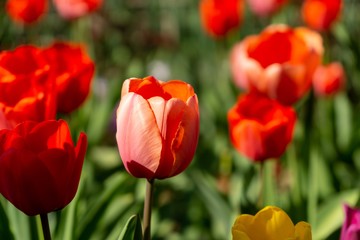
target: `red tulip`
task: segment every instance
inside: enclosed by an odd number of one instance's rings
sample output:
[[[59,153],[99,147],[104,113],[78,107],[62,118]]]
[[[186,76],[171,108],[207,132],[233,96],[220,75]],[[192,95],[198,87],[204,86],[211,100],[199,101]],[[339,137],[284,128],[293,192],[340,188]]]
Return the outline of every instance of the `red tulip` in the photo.
[[[276,101],[256,94],[248,94],[240,97],[236,105],[231,108],[228,113],[228,118],[230,137],[232,143],[237,150],[253,161],[260,162],[270,158],[277,158],[282,155],[292,138],[296,117],[294,110],[290,107],[283,106]]]
[[[328,30],[335,21],[339,18],[342,7],[342,0],[304,0],[302,8],[302,17],[305,23],[312,28],[319,30]]]
[[[87,146],[87,138],[85,134],[80,134],[77,146],[74,146],[67,123],[62,120],[56,121],[51,120],[38,123],[28,121],[18,125],[12,130],[4,129],[0,131],[0,193],[16,207],[29,216],[47,213],[61,209],[71,202],[76,193],[79,181]]]
[[[211,36],[216,37],[220,37],[224,36],[229,32],[239,27],[242,20],[243,10],[243,0],[201,0],[199,7],[202,24],[206,32]]]
[[[95,11],[99,9],[102,5],[103,4],[103,0],[53,0],[55,6],[60,15],[64,18],[69,20],[78,18]]]
[[[169,178],[182,172],[190,163],[194,155],[197,144],[199,132],[199,113],[197,96],[190,85],[182,81],[174,80],[167,82],[163,82],[159,81],[153,77],[149,77],[142,79],[131,78],[125,81],[122,90],[122,98],[117,113],[117,130],[116,137],[120,154],[125,167],[129,173],[138,178],[157,179]]]
[[[334,94],[340,91],[343,87],[345,83],[345,76],[343,68],[341,64],[337,62],[334,62],[326,66],[319,66],[315,72],[313,78],[313,87],[316,95],[321,96],[329,96]]]
[[[240,87],[249,91],[255,91],[265,94],[269,97],[277,100],[286,105],[291,105],[307,93],[311,86],[312,76],[316,68],[321,62],[323,51],[322,40],[320,34],[305,28],[297,28],[293,29],[284,25],[271,25],[258,35],[248,36],[244,40],[233,47],[230,60],[231,68],[235,83]]]
[[[54,119],[56,114],[56,104],[54,84],[48,81],[49,73],[49,66],[41,56],[41,50],[32,46],[21,46],[12,51],[3,51],[0,55],[0,110],[8,121],[10,126],[14,126],[17,124],[26,120],[41,121],[43,120]]]
[[[249,6],[254,13],[260,16],[267,16],[272,14],[282,7],[286,2],[287,4],[287,0],[248,0],[248,2]]]
[[[82,45],[79,45],[68,43],[57,42],[44,49],[43,53],[50,66],[50,70],[51,78],[55,79],[56,83],[57,101],[57,109],[59,112],[68,113],[78,108],[86,99],[89,93],[92,79],[94,74],[95,66]]]
[[[39,20],[45,13],[48,9],[48,4],[47,0],[8,0],[6,4],[6,10],[9,15],[14,21],[25,24],[30,24],[35,22]]]

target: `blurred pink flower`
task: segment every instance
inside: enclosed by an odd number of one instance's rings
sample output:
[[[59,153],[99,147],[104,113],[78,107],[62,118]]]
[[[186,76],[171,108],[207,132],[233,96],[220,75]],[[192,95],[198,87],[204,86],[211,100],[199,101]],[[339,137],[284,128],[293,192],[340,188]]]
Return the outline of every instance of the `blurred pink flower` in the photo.
[[[272,14],[278,10],[280,8],[286,3],[287,3],[287,0],[247,0],[248,4],[249,4],[250,8],[256,15],[261,16],[267,16]]]
[[[356,240],[360,239],[360,209],[355,208],[351,208],[351,207],[345,204],[344,206],[345,216],[345,220],[342,227],[341,232],[340,240]]]
[[[313,79],[313,86],[315,94],[319,96],[329,96],[335,94],[341,90],[345,84],[345,76],[343,68],[340,62],[334,62],[327,65],[322,65],[318,67],[314,74]]]
[[[98,9],[102,6],[103,0],[53,0],[55,6],[60,15],[64,18],[69,20],[74,19],[81,17]]]

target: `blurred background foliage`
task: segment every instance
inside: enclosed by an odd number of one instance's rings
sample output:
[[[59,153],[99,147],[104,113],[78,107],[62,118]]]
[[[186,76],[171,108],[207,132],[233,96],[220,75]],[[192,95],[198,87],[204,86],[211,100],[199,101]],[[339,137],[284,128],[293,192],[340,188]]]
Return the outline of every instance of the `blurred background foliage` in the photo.
[[[231,227],[236,216],[241,213],[254,214],[265,205],[276,205],[285,210],[294,222],[305,220],[312,224],[313,239],[338,239],[340,227],[344,218],[342,203],[359,206],[360,183],[360,17],[358,13],[360,2],[356,0],[345,0],[341,18],[329,32],[322,33],[325,49],[324,63],[339,60],[344,66],[347,78],[347,88],[332,98],[317,98],[311,92],[295,106],[298,116],[294,138],[281,160],[266,161],[264,175],[260,175],[260,166],[251,162],[235,151],[229,140],[226,113],[235,102],[240,92],[233,84],[229,69],[228,54],[232,46],[249,34],[257,34],[270,23],[284,23],[294,26],[304,25],[300,17],[301,1],[292,1],[272,17],[258,18],[246,8],[241,28],[223,39],[215,40],[206,35],[201,26],[197,1],[185,0],[105,0],[104,5],[100,11],[74,21],[64,21],[51,6],[49,13],[36,25],[25,27],[13,23],[5,13],[3,0],[0,9],[0,50],[13,49],[22,44],[46,45],[55,40],[84,42],[96,65],[96,76],[93,82],[91,95],[82,107],[71,115],[57,116],[68,120],[75,138],[81,130],[88,134],[89,146],[78,192],[74,200],[63,211],[50,214],[50,226],[55,239],[117,239],[128,219],[135,214],[142,215],[142,211],[146,180],[133,178],[125,170],[120,159],[115,140],[115,111],[119,102],[122,83],[126,78],[153,75],[161,80],[180,79],[191,84],[198,95],[201,114],[201,133],[195,158],[189,168],[183,173],[173,178],[156,181],[152,226],[153,239],[230,239]],[[26,240],[42,238],[38,218],[29,218],[1,198],[0,221],[0,239],[17,239]]]

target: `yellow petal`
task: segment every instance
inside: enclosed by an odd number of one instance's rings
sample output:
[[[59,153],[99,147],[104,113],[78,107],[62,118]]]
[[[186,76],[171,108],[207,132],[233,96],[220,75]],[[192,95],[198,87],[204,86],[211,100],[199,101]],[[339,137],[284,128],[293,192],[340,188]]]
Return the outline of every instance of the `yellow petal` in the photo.
[[[302,222],[297,223],[295,227],[295,234],[296,240],[312,240],[311,225],[307,223],[302,221]]]

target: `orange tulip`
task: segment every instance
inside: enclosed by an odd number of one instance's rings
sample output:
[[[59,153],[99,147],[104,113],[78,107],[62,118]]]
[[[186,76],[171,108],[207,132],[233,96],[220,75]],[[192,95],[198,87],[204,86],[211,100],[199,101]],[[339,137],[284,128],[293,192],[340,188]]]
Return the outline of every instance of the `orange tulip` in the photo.
[[[302,8],[302,17],[305,23],[312,28],[319,30],[328,30],[335,21],[339,18],[342,7],[342,0],[304,0]]]
[[[231,142],[238,151],[254,161],[263,161],[270,158],[277,158],[282,155],[292,138],[296,117],[295,111],[290,107],[283,106],[276,101],[257,94],[248,94],[240,97],[235,105],[228,112],[228,118],[230,137]]]
[[[216,37],[220,37],[224,36],[233,30],[239,27],[242,20],[243,12],[243,0],[202,0],[200,3],[199,8],[201,19],[202,24],[206,32],[211,36]]]
[[[334,94],[338,92],[342,89],[345,84],[345,76],[343,68],[341,64],[337,62],[334,62],[326,66],[319,66],[315,72],[313,78],[313,86],[315,94],[319,96],[329,96]]]
[[[74,19],[78,18],[95,11],[99,9],[102,5],[103,4],[103,0],[53,0],[55,6],[58,12],[63,18],[71,20]]]
[[[166,82],[162,82],[152,77],[147,77],[143,79],[132,78],[125,81],[123,85],[121,101],[117,111],[117,130],[116,137],[120,154],[125,167],[128,172],[137,178],[158,179],[168,178],[178,174],[185,170],[190,163],[194,155],[197,144],[199,132],[199,113],[197,96],[190,85],[182,81],[174,80]]]
[[[25,24],[30,24],[35,22],[39,20],[45,13],[48,9],[48,4],[47,0],[8,0],[6,4],[6,10],[9,15],[14,21]]]
[[[76,193],[80,177],[87,146],[87,139],[85,134],[80,134],[77,146],[74,146],[67,123],[62,120],[56,121],[50,120],[39,123],[27,121],[20,124],[11,130],[6,129],[0,130],[0,193],[21,211],[30,216],[40,214],[44,214],[61,209],[67,205],[74,197]]]
[[[287,0],[248,0],[248,2],[249,6],[254,13],[260,16],[267,16],[272,14],[282,7],[286,2],[287,4]]]
[[[65,113],[69,113],[78,108],[85,100],[89,94],[92,79],[94,74],[95,66],[82,45],[78,45],[64,42],[56,42],[42,51],[50,67],[50,72],[51,78],[55,79],[56,90],[57,94],[57,111]]]
[[[312,76],[316,68],[321,62],[323,51],[322,40],[319,34],[306,28],[297,28],[293,29],[284,25],[271,25],[258,35],[249,36],[239,43],[234,46],[231,53],[230,62],[233,78],[237,86],[249,91],[254,91],[266,94],[268,97],[276,99],[286,105],[290,105],[294,103],[310,90],[311,84]]]
[[[55,118],[56,112],[56,104],[54,83],[48,81],[49,73],[49,66],[41,56],[41,50],[32,46],[21,46],[12,51],[4,51],[0,53],[0,110],[8,122],[6,125],[14,127],[17,124],[26,120],[41,121]]]

